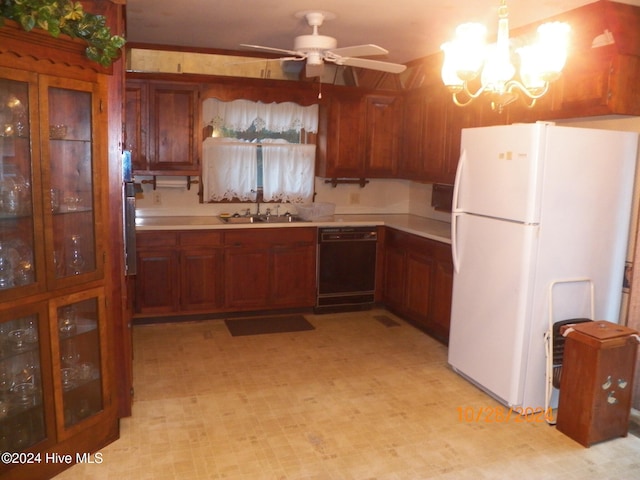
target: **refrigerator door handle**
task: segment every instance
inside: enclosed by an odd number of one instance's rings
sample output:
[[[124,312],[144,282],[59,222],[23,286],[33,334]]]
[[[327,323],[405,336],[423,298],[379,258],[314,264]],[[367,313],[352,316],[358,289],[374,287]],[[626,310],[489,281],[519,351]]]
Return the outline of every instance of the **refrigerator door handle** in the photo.
[[[452,256],[454,269],[456,273],[459,273],[459,260],[457,242],[457,222],[461,212],[458,206],[458,194],[463,168],[466,158],[466,151],[463,149],[457,166],[455,179],[454,183],[453,194],[452,215],[451,228]]]
[[[453,265],[455,273],[459,273],[459,258],[457,250],[457,222],[458,218],[461,214],[457,212],[452,212],[451,233],[451,239],[452,257]]]
[[[454,179],[453,197],[452,212],[460,212],[459,203],[459,193],[460,185],[462,181],[463,168],[466,161],[466,150],[463,149],[460,156],[458,164],[456,170],[455,181]]]

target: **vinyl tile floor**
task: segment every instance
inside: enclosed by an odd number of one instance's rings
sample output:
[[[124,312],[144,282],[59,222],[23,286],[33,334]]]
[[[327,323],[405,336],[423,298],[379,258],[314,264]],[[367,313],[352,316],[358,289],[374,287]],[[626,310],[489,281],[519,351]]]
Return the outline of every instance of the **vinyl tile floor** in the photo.
[[[121,438],[102,450],[102,464],[75,465],[55,480],[112,479],[158,480],[169,479],[295,480],[538,479],[640,479],[640,438],[631,435],[585,448],[539,419],[521,421],[484,415],[500,405],[448,368],[446,347],[384,310],[305,316],[316,327],[314,331],[231,337],[222,320],[134,326],[134,374],[135,398],[132,417],[121,420]],[[388,326],[375,316],[391,318],[400,325]]]

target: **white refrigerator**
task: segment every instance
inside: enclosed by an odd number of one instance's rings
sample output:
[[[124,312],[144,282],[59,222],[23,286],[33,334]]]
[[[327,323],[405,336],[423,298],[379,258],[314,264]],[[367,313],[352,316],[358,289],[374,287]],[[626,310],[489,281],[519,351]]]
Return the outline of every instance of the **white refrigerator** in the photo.
[[[456,176],[452,213],[452,251],[454,263],[454,277],[448,361],[453,369],[505,405],[519,408],[539,410],[554,402],[547,393],[546,372],[547,368],[545,336],[554,322],[576,318],[588,318],[618,323],[632,201],[638,138],[636,133],[565,127],[540,123],[463,129],[460,159]]]

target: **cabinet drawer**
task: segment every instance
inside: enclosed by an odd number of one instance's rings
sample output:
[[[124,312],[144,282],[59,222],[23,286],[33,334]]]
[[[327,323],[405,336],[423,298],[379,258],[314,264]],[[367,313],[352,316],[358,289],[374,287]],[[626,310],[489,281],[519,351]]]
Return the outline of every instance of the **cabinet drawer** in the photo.
[[[173,232],[161,232],[156,231],[152,232],[148,232],[138,233],[136,236],[137,247],[176,246],[177,244],[177,235]]]
[[[181,246],[223,246],[223,232],[198,231],[178,232],[178,241]]]
[[[272,246],[276,244],[282,244],[307,243],[314,244],[316,240],[316,228],[292,228],[275,228],[245,229],[232,231],[228,231],[225,235],[225,244],[231,246]]]

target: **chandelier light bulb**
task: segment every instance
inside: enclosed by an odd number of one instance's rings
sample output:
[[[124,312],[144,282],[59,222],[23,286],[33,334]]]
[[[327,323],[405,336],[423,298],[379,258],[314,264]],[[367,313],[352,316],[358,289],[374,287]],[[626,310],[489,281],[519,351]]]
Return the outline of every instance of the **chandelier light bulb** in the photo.
[[[535,44],[521,47],[516,51],[520,58],[519,71],[514,64],[510,46],[508,16],[506,1],[502,0],[498,11],[499,15],[497,39],[495,44],[489,45],[485,43],[486,27],[477,23],[466,23],[457,27],[455,39],[443,44],[444,59],[441,74],[443,82],[452,93],[454,103],[459,106],[465,106],[484,93],[488,94],[493,107],[501,111],[504,106],[523,96],[529,100],[528,107],[533,107],[537,99],[547,93],[550,83],[559,77],[566,61],[570,29],[569,25],[559,22],[549,22],[538,27],[538,38]],[[468,83],[480,75],[480,87],[473,91],[469,87]]]

